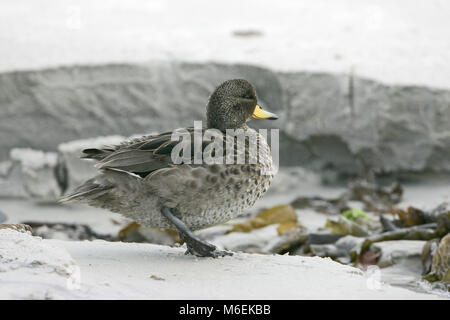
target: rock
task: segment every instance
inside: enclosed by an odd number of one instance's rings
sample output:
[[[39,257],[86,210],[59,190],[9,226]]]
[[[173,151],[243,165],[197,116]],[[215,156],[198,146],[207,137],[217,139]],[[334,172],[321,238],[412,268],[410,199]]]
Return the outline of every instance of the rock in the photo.
[[[430,281],[441,281],[447,284],[449,290],[450,288],[450,234],[448,234],[443,238],[442,238],[439,244],[438,248],[433,256],[431,270],[431,272],[424,278]]]
[[[28,197],[44,200],[56,200],[61,194],[61,189],[56,174],[58,162],[57,161],[57,154],[53,152],[44,152],[39,150],[27,149],[21,149],[17,148],[11,150],[10,157],[14,164],[20,166],[20,179],[23,183],[23,189]]]
[[[6,161],[0,162],[0,198],[23,198],[27,197],[27,193],[24,187],[24,179],[22,170],[21,165],[18,161],[13,161],[10,160]]]
[[[347,264],[355,261],[359,255],[361,246],[364,240],[363,238],[356,237],[349,235],[341,238],[334,244],[327,244],[321,245],[313,244],[309,245],[309,250],[315,255],[323,257],[329,257],[343,263]]]
[[[289,116],[284,123],[284,130],[286,134],[304,147],[307,156],[300,158],[305,160],[298,165],[305,165],[317,170],[330,169],[345,173],[354,173],[361,169],[361,164],[352,154],[347,142],[341,135],[351,124],[352,119],[349,111],[349,75],[344,75],[297,73],[281,76],[281,84],[284,89],[284,99]]]
[[[378,268],[380,276],[380,280],[395,286],[400,286],[412,289],[417,291],[422,267],[421,264],[421,257],[422,247],[425,245],[426,241],[404,240],[400,240],[398,241],[388,241],[372,244],[369,250],[364,251],[360,258],[360,262],[364,265],[364,260],[370,264],[376,264],[373,268]],[[369,261],[369,255],[373,256],[372,261]]]
[[[281,82],[285,89],[285,100],[289,115],[285,125],[285,130],[288,135],[302,143],[310,151],[308,162],[316,168],[332,168],[344,173],[361,173],[364,167],[370,167],[387,172],[412,170],[416,171],[435,170],[449,171],[449,153],[442,150],[450,146],[448,116],[447,108],[450,98],[448,91],[417,87],[386,86],[376,82],[347,75],[313,74],[302,73],[286,76]]]
[[[393,231],[386,232],[379,234],[374,234],[366,238],[362,246],[362,250],[363,252],[370,248],[373,243],[380,242],[395,240],[422,240],[427,241],[437,237],[437,232],[432,228],[436,228],[436,224],[432,223],[408,228],[404,228]]]
[[[432,89],[425,87],[389,86],[351,75],[301,72],[277,72],[270,69],[245,65],[205,63],[154,62],[146,64],[133,64],[65,67],[45,70],[4,73],[0,77],[0,121],[0,131],[9,133],[7,139],[0,139],[0,160],[6,160],[9,149],[16,147],[27,147],[54,152],[59,144],[67,141],[114,134],[128,136],[139,132],[162,131],[192,124],[193,120],[204,119],[205,103],[213,88],[224,80],[237,77],[246,78],[256,86],[260,102],[281,116],[278,121],[253,123],[252,126],[280,128],[280,164],[302,166],[325,173],[334,172],[343,177],[361,173],[365,167],[371,167],[377,172],[421,172],[425,171],[450,172],[450,148],[448,106],[450,99],[449,91]],[[38,135],[40,139],[29,139]]]
[[[88,148],[99,148],[105,146],[119,144],[125,139],[125,137],[116,135],[118,136],[112,136],[92,138],[90,139],[76,140],[60,144],[58,147],[58,154],[59,160],[64,166],[65,172],[61,174],[61,178],[64,182],[64,191],[71,191],[82,183],[98,174],[98,170],[94,166],[95,162],[87,159],[79,159],[82,155],[82,150]]]
[[[312,233],[308,233],[308,244],[325,244],[334,243],[338,240],[344,236],[342,235],[336,234],[332,234],[325,232],[310,232]]]
[[[427,274],[431,271],[432,263],[433,256],[434,256],[439,246],[439,239],[435,238],[437,239],[432,239],[427,241],[422,250],[422,254],[421,258],[422,262],[422,275],[426,275]]]
[[[443,237],[449,233],[450,233],[450,211],[447,206],[447,203],[446,206],[444,210],[443,211],[439,210],[433,211],[438,213],[437,214],[436,221],[437,225],[437,229],[436,232],[439,237]],[[442,208],[441,205],[440,208]]]
[[[397,241],[387,241],[375,243],[371,245],[370,249],[381,253],[380,257],[377,264],[380,268],[388,267],[394,264],[404,263],[405,265],[410,264],[414,270],[421,270],[421,260],[422,250],[426,242],[427,241],[409,240],[399,240]]]

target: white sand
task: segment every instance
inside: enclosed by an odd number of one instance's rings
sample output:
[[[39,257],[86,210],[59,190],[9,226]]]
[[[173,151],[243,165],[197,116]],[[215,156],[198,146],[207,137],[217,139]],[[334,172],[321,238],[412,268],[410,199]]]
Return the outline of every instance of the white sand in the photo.
[[[0,230],[0,260],[2,268],[0,275],[0,298],[75,299],[273,299],[434,299],[438,297],[389,286],[378,282],[376,278],[371,278],[358,269],[334,262],[329,259],[294,256],[239,254],[219,259],[205,258],[201,259],[184,255],[184,248],[172,248],[150,244],[112,243],[103,241],[83,242],[76,241],[44,240],[11,230]]]

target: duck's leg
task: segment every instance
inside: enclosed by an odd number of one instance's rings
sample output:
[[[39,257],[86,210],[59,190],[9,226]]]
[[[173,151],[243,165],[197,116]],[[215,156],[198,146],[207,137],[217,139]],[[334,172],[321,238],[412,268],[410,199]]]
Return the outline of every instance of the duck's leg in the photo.
[[[166,207],[162,207],[161,212],[169,221],[173,223],[186,243],[187,247],[186,253],[189,253],[201,257],[212,257],[216,258],[221,256],[232,255],[231,252],[222,251],[218,250],[215,246],[199,239],[181,220],[174,216],[170,210]]]

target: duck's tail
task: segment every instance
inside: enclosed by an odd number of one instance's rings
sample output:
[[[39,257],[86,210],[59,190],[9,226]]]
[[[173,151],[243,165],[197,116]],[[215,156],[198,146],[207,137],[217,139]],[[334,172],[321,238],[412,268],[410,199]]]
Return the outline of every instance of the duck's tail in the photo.
[[[96,177],[88,180],[82,185],[78,187],[71,193],[59,199],[58,202],[63,203],[73,201],[88,201],[96,198],[104,194],[114,187],[112,186],[108,186],[102,185],[96,182]]]
[[[85,149],[81,152],[83,152],[83,156],[82,154],[81,159],[93,159],[98,161],[102,160],[114,152],[114,149],[110,148],[99,149],[95,148],[91,148],[89,149]]]

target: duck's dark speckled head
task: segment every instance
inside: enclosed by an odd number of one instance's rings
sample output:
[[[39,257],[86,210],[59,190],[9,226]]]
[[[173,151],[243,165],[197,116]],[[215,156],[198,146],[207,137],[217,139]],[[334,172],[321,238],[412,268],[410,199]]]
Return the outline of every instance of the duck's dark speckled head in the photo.
[[[243,79],[232,79],[224,82],[216,88],[210,97],[207,107],[207,124],[208,128],[214,128],[223,131],[226,129],[236,129],[244,127],[246,122],[252,118],[265,119],[273,120],[278,118],[275,114],[262,110],[257,104],[257,99],[254,87],[247,81]]]

